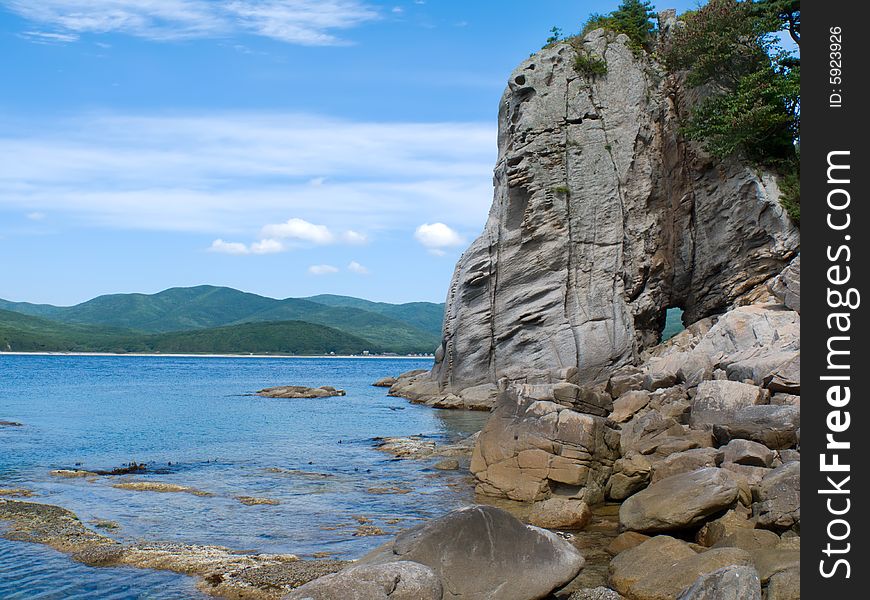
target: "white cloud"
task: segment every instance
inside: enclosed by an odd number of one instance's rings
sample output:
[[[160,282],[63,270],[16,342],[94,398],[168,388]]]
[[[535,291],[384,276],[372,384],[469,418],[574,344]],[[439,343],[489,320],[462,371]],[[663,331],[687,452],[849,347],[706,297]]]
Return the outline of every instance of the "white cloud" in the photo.
[[[495,125],[475,123],[384,123],[349,121],[308,114],[235,112],[200,115],[155,116],[80,114],[68,119],[0,121],[0,208],[21,214],[44,211],[65,228],[84,226],[128,230],[203,232],[224,240],[283,240],[285,244],[362,243],[369,237],[388,238],[388,232],[412,231],[419,223],[447,222],[468,231],[481,228],[492,200],[492,166],[495,161]],[[309,233],[308,241],[276,234],[286,229],[288,215],[296,217]],[[262,228],[265,223],[281,226],[276,232]],[[311,185],[316,178],[326,178],[327,184]]]
[[[0,0],[0,4],[28,20],[58,30],[45,35],[69,36],[72,42],[79,34],[116,32],[154,40],[165,40],[204,37],[225,37],[229,35],[248,33],[272,38],[283,42],[305,45],[333,45],[345,43],[333,31],[349,29],[379,18],[375,8],[359,0],[37,0]]]
[[[284,245],[278,240],[267,238],[250,244],[250,251],[255,254],[267,254],[281,252],[285,250]]]
[[[227,242],[221,239],[215,239],[211,245],[209,251],[231,255],[270,254],[284,251],[285,247],[280,241],[272,239],[265,239],[248,245],[240,242]]]
[[[353,245],[362,245],[368,243],[368,237],[366,234],[352,230],[346,230],[342,235],[342,239],[345,243]]]
[[[35,31],[25,31],[18,35],[23,38],[35,43],[48,44],[69,43],[77,41],[79,38],[78,34]]]
[[[319,265],[313,265],[308,268],[308,272],[314,275],[326,275],[336,273],[340,270],[336,267],[331,265],[325,264]]]
[[[459,246],[465,243],[462,237],[454,230],[445,224],[440,222],[429,224],[427,223],[419,226],[415,232],[415,237],[419,243],[428,249],[431,254],[438,256],[443,256],[446,248]]]
[[[28,220],[39,221],[44,220],[46,216],[45,213],[40,212],[36,211],[38,212],[31,212],[25,215]]]
[[[324,225],[317,225],[299,218],[292,218],[284,223],[267,225],[262,228],[261,235],[268,238],[291,239],[321,245],[333,243],[335,241],[335,237],[331,231]]]
[[[209,249],[210,251],[220,253],[234,255],[242,255],[249,254],[250,251],[244,243],[230,242],[226,242],[221,239],[215,239],[212,243]]]
[[[346,268],[353,273],[364,275],[369,273],[369,269],[364,266],[356,261],[351,261]]]

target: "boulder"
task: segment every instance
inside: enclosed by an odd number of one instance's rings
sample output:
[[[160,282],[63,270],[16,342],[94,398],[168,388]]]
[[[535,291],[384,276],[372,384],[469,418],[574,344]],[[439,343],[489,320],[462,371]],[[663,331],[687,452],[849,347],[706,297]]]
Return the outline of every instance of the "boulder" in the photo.
[[[780,541],[779,536],[774,532],[762,529],[738,528],[711,546],[715,548],[728,547],[732,547],[739,548],[751,553],[758,550],[776,548]]]
[[[726,567],[739,566],[752,566],[751,556],[746,552],[736,548],[721,548],[710,550],[687,557],[672,565],[662,564],[659,569],[646,578],[640,580],[628,590],[615,589],[633,600],[671,600],[678,597],[682,592],[694,584],[700,577]]]
[[[549,529],[581,529],[588,524],[592,516],[591,510],[585,502],[568,498],[553,497],[546,500],[535,502],[532,506],[528,520],[530,524]]]
[[[653,484],[627,499],[620,508],[619,515],[620,525],[625,529],[644,532],[658,532],[679,530],[695,525],[711,515],[728,509],[738,500],[739,488],[733,477],[721,469],[715,468],[702,469],[665,478]]]
[[[372,386],[379,387],[386,387],[388,388],[395,384],[398,380],[396,377],[384,377],[372,383]]]
[[[650,448],[654,449],[661,441],[676,437],[683,437],[684,429],[677,421],[671,418],[666,418],[658,411],[651,410],[641,415],[636,415],[623,425],[620,435],[620,451],[623,456],[627,456],[633,451],[649,454]]]
[[[611,394],[612,398],[617,399],[628,391],[643,391],[644,373],[641,369],[628,365],[615,370],[610,376],[606,387],[606,391]]]
[[[613,471],[607,484],[606,493],[607,498],[618,501],[627,498],[647,486],[650,480],[651,462],[647,457],[636,453],[630,453],[628,457],[619,459],[613,464]]]
[[[798,353],[780,365],[764,378],[764,385],[774,393],[800,394],[800,354]]]
[[[800,520],[800,462],[789,462],[775,469],[765,477],[753,491],[753,514],[757,518],[759,527],[775,529],[785,529],[799,526]]]
[[[624,551],[637,546],[649,539],[650,539],[650,536],[631,531],[626,531],[619,534],[608,546],[606,550],[610,555],[614,556]]]
[[[743,465],[759,467],[770,467],[775,457],[775,452],[771,450],[764,445],[750,440],[736,439],[728,443],[723,449],[723,461]]]
[[[417,563],[405,561],[382,564],[352,566],[336,573],[321,577],[294,590],[284,597],[284,600],[384,600],[441,600],[443,596],[441,583],[432,569]]]
[[[772,577],[778,573],[785,572],[792,572],[800,569],[800,549],[792,550],[784,549],[778,545],[773,547],[763,547],[757,548],[751,551],[752,559],[756,569],[763,584],[767,584]]]
[[[651,469],[651,484],[671,476],[686,473],[708,467],[716,467],[721,458],[721,452],[714,448],[696,448],[672,454],[661,460],[653,463]]]
[[[594,588],[590,588],[579,590],[571,594],[568,598],[568,600],[625,600],[625,598],[613,590],[602,586]]]
[[[771,576],[766,589],[766,600],[800,600],[800,568],[794,568],[789,570],[778,572]]]
[[[755,528],[756,521],[750,518],[749,510],[739,504],[736,508],[728,511],[722,516],[717,519],[705,523],[698,531],[695,538],[697,543],[706,547],[710,547],[737,531],[747,529],[751,531]]]
[[[742,439],[755,441],[773,449],[786,449],[795,447],[799,440],[800,416],[800,406],[790,406],[760,405],[762,406],[750,406],[736,411],[726,422],[714,425],[712,429],[716,440],[721,444],[725,444],[734,439]]]
[[[784,305],[800,314],[800,255],[797,255],[786,268],[769,283],[769,289]]]
[[[646,407],[650,400],[650,394],[646,391],[637,390],[635,391],[629,391],[620,396],[617,400],[613,401],[613,412],[608,416],[611,420],[617,423],[624,423],[633,417],[637,412]]]
[[[526,502],[546,499],[554,494],[571,496],[591,504],[603,501],[606,484],[618,455],[619,433],[602,417],[579,413],[553,401],[541,398],[553,397],[552,386],[524,385],[509,387],[500,394],[497,406],[481,433],[474,448],[470,468],[478,481],[477,492]]]
[[[733,381],[710,380],[701,383],[693,400],[689,424],[694,427],[728,423],[733,420],[735,413],[740,409],[765,403],[767,398],[763,390],[757,386]]]
[[[761,582],[755,569],[749,566],[729,566],[701,576],[686,590],[679,596],[678,600],[761,600]]]
[[[772,470],[768,468],[738,464],[730,462],[723,462],[720,467],[736,475],[739,480],[743,482],[746,486],[751,487],[756,485]]]
[[[642,580],[653,576],[655,572],[664,569],[668,569],[682,560],[695,555],[695,551],[686,543],[669,536],[660,535],[648,539],[633,547],[625,550],[615,556],[610,563],[608,573],[608,582],[614,589],[623,594],[627,594],[636,583]]]
[[[457,510],[402,532],[387,546],[361,559],[360,564],[381,564],[402,561],[412,561],[429,567],[441,581],[445,599],[460,600],[526,600],[545,597],[576,577],[584,565],[584,559],[578,550],[566,540],[544,529],[525,525],[505,511],[490,506],[472,506]]]

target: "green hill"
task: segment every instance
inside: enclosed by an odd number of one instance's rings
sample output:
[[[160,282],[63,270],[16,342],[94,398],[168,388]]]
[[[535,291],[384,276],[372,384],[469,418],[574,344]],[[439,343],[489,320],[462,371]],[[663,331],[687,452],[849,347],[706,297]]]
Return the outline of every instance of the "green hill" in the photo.
[[[48,351],[75,352],[219,353],[291,354],[302,355],[325,354],[357,354],[367,350],[376,354],[390,349],[374,346],[367,340],[321,325],[296,321],[249,323],[239,325],[160,334],[146,334],[130,330],[97,326],[59,323],[38,317],[0,310],[0,350],[26,352]]]
[[[442,327],[445,305],[426,302],[418,302],[399,304],[380,303],[352,297],[333,295],[318,295],[304,299],[317,303],[335,307],[349,307],[377,313],[382,315],[408,324],[418,329],[440,336]]]
[[[144,334],[161,334],[230,327],[250,323],[302,322],[322,326],[350,336],[349,340],[363,340],[370,351],[405,353],[432,352],[439,342],[443,305],[423,302],[397,305],[373,302],[349,297],[324,295],[306,299],[294,298],[279,300],[224,287],[198,286],[187,288],[171,288],[155,294],[117,294],[101,296],[74,306],[66,307],[0,300],[0,309],[49,321],[32,322],[17,332],[17,342],[41,346],[49,339],[60,345],[59,350],[81,349],[93,334],[94,343],[108,341],[119,343],[121,331],[128,331],[127,344],[132,348]],[[77,327],[59,329],[60,323]],[[217,349],[201,351],[227,352]]]

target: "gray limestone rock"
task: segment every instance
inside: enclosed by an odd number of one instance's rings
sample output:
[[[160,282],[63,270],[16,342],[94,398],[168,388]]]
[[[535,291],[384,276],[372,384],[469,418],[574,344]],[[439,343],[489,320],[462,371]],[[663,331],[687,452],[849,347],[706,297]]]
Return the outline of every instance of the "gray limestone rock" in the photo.
[[[498,381],[502,377],[528,382],[555,383],[566,368],[577,368],[577,383],[605,382],[613,368],[634,362],[640,351],[657,343],[667,306],[683,306],[688,323],[719,311],[781,271],[798,250],[800,234],[781,207],[775,177],[734,161],[715,161],[680,133],[681,113],[694,101],[678,77],[665,75],[649,57],[632,53],[627,36],[596,30],[581,40],[582,51],[607,60],[608,75],[590,80],[573,70],[578,46],[567,42],[550,45],[522,63],[511,75],[499,108],[499,153],[494,175],[494,199],[485,229],[458,261],[448,293],[443,338],[432,374],[441,391],[455,393],[470,386]],[[710,372],[709,365],[699,364],[683,374],[694,380]]]

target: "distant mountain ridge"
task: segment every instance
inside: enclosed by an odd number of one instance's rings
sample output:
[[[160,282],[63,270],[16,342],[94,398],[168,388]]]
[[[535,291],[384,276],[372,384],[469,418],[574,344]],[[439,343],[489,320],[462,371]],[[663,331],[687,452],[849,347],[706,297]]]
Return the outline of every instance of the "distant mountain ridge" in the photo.
[[[334,331],[348,336],[347,343],[363,342],[371,352],[420,353],[431,352],[439,342],[444,305],[425,302],[389,304],[342,296],[327,295],[279,300],[230,288],[205,285],[187,288],[171,288],[155,294],[116,294],[100,296],[74,306],[67,307],[0,300],[0,310],[44,320],[27,323],[27,336],[41,329],[62,335],[92,335],[101,340],[109,328],[109,336],[127,335],[128,340],[150,335],[200,331],[269,322],[273,335],[278,324],[291,322],[315,325],[331,330],[317,330],[324,338],[335,339]],[[0,315],[0,326],[5,327],[7,338],[13,329],[24,326],[7,315]],[[49,326],[45,320],[56,325],[83,326],[87,329],[59,331],[57,326]],[[219,337],[195,336],[200,345],[208,346],[208,338],[217,344]],[[316,337],[314,330],[308,329],[306,335]],[[252,335],[256,328],[248,327],[246,331]],[[276,344],[279,337],[269,335]],[[177,339],[195,339],[182,336]]]

